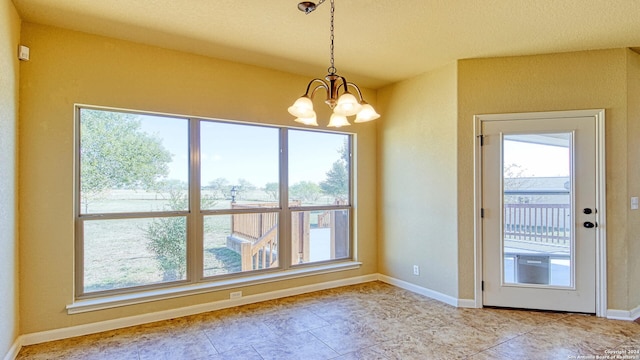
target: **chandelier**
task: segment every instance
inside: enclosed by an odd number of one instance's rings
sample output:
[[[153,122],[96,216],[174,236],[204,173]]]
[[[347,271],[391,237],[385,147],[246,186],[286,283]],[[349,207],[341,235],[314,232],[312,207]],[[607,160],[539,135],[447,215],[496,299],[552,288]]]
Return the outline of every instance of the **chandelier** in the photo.
[[[330,12],[330,66],[324,80],[317,78],[310,81],[304,95],[296,100],[292,106],[287,109],[290,114],[296,117],[295,121],[307,125],[318,126],[316,113],[313,108],[312,100],[316,92],[321,89],[325,89],[326,97],[325,103],[333,110],[328,127],[338,127],[350,125],[347,116],[356,115],[355,123],[374,120],[380,117],[373,107],[364,100],[361,92],[357,85],[348,81],[337,73],[334,63],[334,15],[335,11],[334,0],[330,0],[331,7]],[[312,12],[326,0],[320,0],[317,4],[305,1],[298,4],[298,8],[307,14]],[[349,92],[349,86],[356,91],[358,98]]]

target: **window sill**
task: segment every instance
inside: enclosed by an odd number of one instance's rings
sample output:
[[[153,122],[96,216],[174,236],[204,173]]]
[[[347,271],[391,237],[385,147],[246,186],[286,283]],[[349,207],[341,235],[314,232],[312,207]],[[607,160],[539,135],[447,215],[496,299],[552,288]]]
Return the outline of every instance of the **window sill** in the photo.
[[[156,301],[231,289],[247,286],[328,273],[350,270],[359,268],[362,263],[354,261],[349,261],[318,266],[293,269],[284,271],[239,278],[229,279],[160,289],[88,299],[84,300],[78,300],[71,304],[66,306],[67,314],[76,314]]]

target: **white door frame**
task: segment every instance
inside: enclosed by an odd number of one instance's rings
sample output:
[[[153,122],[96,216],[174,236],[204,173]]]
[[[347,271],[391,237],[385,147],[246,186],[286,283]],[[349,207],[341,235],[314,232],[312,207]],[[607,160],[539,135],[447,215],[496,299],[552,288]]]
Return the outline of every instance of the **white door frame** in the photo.
[[[497,114],[475,115],[474,120],[475,127],[474,132],[475,141],[474,154],[474,191],[475,195],[474,204],[474,222],[475,232],[474,236],[475,274],[475,306],[479,308],[483,307],[482,281],[483,271],[482,236],[483,232],[481,215],[482,193],[482,156],[481,152],[482,130],[483,121],[526,120],[558,118],[589,117],[596,117],[596,206],[598,210],[596,220],[598,225],[596,229],[596,316],[605,317],[607,313],[606,236],[606,191],[605,150],[605,109],[592,109],[590,110],[579,110],[544,112]]]

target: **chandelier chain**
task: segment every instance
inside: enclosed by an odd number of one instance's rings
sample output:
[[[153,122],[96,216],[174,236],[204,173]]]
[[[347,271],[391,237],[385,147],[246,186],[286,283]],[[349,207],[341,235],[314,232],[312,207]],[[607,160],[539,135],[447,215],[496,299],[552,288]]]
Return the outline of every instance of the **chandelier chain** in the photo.
[[[334,60],[334,13],[335,11],[334,0],[330,0],[331,7],[330,10],[331,17],[330,18],[330,66],[328,69],[329,74],[336,74],[337,71],[335,67]],[[318,3],[320,4],[325,1],[324,0]]]
[[[305,94],[297,99],[292,106],[288,108],[288,112],[297,118],[294,121],[311,126],[318,126],[316,113],[313,108],[312,100],[316,91],[324,90],[326,97],[325,104],[334,111],[327,127],[338,127],[351,125],[346,117],[356,115],[355,123],[365,122],[377,119],[381,116],[363,99],[362,93],[356,84],[348,82],[345,78],[337,74],[334,57],[335,43],[335,28],[334,24],[335,16],[335,0],[330,0],[330,65],[325,79],[315,78],[308,83]],[[298,9],[308,14],[316,10],[319,5],[323,4],[327,0],[318,0],[317,6],[313,1],[303,1],[298,4]],[[348,87],[352,88],[357,92],[353,93],[349,92]]]

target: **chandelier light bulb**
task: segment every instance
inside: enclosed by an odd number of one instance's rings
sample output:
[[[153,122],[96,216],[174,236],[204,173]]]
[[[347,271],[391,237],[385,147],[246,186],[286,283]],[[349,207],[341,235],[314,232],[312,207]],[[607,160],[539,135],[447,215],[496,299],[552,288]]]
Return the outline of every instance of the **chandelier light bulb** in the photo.
[[[362,107],[358,101],[355,96],[350,93],[346,92],[339,97],[337,104],[334,110],[337,114],[340,114],[346,116],[350,116],[354,115],[358,113]]]
[[[313,111],[312,110],[312,115],[308,117],[299,117],[294,120],[295,121],[303,124],[306,125],[314,126],[318,126],[316,113]]]
[[[336,128],[344,126],[349,126],[350,124],[345,116],[334,112],[330,117],[330,121],[327,127],[336,127]]]
[[[313,105],[311,99],[308,97],[304,96],[297,99],[292,106],[287,109],[290,114],[299,118],[306,118],[315,117],[315,113],[313,110]]]
[[[370,104],[364,102],[363,101],[361,110],[358,112],[356,118],[354,122],[359,123],[370,121],[374,120],[380,117],[380,116]]]

